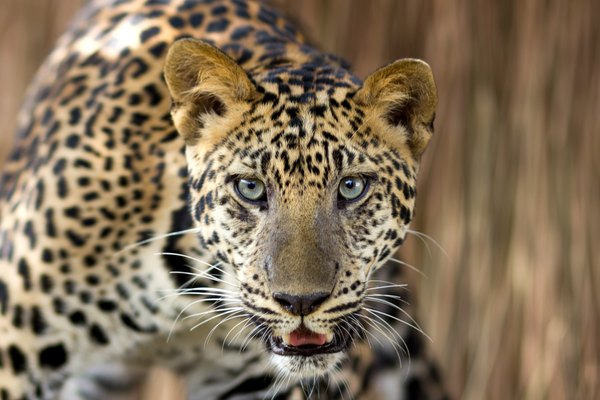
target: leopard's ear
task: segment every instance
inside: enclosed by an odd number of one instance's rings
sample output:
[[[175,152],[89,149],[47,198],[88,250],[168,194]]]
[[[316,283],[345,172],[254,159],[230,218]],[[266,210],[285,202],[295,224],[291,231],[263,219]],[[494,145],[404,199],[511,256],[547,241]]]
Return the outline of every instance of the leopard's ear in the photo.
[[[376,71],[366,79],[363,86],[355,95],[355,99],[358,103],[368,107],[369,111],[381,119],[386,128],[387,134],[394,136],[392,142],[403,142],[407,144],[415,157],[419,157],[423,152],[433,133],[433,123],[437,101],[436,88],[432,72],[428,64],[420,60],[414,59],[401,59]]]
[[[240,104],[251,100],[258,95],[256,88],[244,70],[232,59],[220,50],[205,42],[194,39],[183,39],[173,43],[168,52],[164,68],[164,76],[173,100],[172,115],[176,128],[188,144],[194,144],[200,137],[205,119],[212,114],[222,116],[226,114]]]

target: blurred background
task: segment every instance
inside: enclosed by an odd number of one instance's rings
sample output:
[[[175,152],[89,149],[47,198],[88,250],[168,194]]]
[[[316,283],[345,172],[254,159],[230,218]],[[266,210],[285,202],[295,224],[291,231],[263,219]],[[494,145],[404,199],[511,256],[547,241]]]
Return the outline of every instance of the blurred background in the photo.
[[[350,61],[361,79],[378,67],[401,57],[421,57],[431,65],[438,84],[439,100],[435,136],[422,161],[416,219],[411,228],[429,235],[440,245],[412,236],[399,256],[420,269],[424,276],[414,273],[414,290],[418,292],[418,313],[424,329],[433,339],[432,344],[454,397],[464,399],[600,399],[600,233],[600,2],[593,0],[455,0],[351,0],[271,0],[304,30],[311,42]],[[0,122],[0,161],[10,149],[15,119],[28,82],[82,2],[77,0],[15,0],[0,2]],[[176,380],[159,371],[144,397],[172,399]]]

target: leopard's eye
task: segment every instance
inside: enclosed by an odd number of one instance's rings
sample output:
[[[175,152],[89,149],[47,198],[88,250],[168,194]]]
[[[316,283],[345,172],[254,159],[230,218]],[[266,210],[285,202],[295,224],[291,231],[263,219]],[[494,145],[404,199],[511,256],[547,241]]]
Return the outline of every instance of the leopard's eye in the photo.
[[[246,200],[251,202],[255,202],[266,201],[266,191],[264,183],[261,180],[253,178],[241,178],[236,181],[235,186],[238,193],[242,198]]]
[[[342,200],[347,201],[353,201],[358,199],[365,191],[367,184],[366,179],[356,176],[350,176],[342,179],[339,185],[339,196]]]

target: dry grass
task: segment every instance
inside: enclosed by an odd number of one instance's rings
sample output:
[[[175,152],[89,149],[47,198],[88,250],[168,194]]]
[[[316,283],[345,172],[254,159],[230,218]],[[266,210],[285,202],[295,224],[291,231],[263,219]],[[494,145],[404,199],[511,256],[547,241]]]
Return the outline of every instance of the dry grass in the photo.
[[[436,238],[448,256],[429,243],[430,251],[416,238],[409,239],[401,255],[429,276],[419,282],[419,312],[446,373],[447,381],[457,397],[467,399],[600,399],[600,247],[594,241],[600,239],[600,32],[598,21],[600,3],[594,0],[453,1],[333,0],[278,1],[273,1],[295,18],[316,43],[351,60],[360,76],[398,57],[422,57],[432,65],[438,84],[440,101],[436,136],[424,158],[419,187],[418,217],[412,227]],[[0,111],[4,129],[0,134],[0,158],[10,144],[15,115],[26,83],[79,1],[28,0],[5,2],[0,5],[0,80],[3,84]]]

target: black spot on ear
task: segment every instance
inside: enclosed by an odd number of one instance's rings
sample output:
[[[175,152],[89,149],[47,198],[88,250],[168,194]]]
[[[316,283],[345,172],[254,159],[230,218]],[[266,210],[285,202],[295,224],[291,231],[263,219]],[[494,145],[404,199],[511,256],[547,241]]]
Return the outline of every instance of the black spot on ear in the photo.
[[[226,111],[226,108],[223,102],[222,102],[217,98],[213,96],[205,96],[203,100],[199,104],[199,109],[200,113],[204,113],[213,112],[220,116],[224,115]]]
[[[386,116],[388,122],[392,125],[396,126],[400,125],[407,129],[410,134],[414,133],[413,123],[410,120],[410,116],[414,114],[414,109],[417,105],[416,100],[410,98],[405,101],[392,107],[388,112]]]

